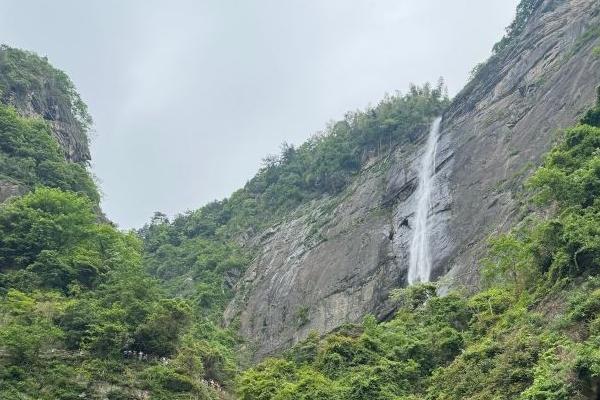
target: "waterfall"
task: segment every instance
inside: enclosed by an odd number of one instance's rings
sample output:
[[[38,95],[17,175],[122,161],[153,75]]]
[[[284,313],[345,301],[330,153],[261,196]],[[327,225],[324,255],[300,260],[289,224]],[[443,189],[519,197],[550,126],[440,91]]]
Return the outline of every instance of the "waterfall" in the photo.
[[[431,196],[433,183],[433,179],[435,172],[435,157],[441,121],[441,117],[435,119],[430,128],[424,154],[422,157],[418,174],[418,186],[415,193],[415,202],[414,231],[410,249],[410,258],[408,274],[408,283],[425,282],[429,281],[431,270],[431,257],[429,249],[429,234],[428,219],[431,206]]]

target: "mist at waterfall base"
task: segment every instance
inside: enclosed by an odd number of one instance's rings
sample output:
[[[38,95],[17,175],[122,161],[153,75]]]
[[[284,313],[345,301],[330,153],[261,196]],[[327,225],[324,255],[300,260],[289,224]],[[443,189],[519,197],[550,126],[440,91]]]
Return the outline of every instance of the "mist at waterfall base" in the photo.
[[[432,266],[429,245],[429,229],[428,222],[431,205],[431,197],[435,171],[435,158],[440,127],[442,118],[438,117],[433,122],[430,128],[424,152],[421,161],[418,173],[418,184],[415,196],[414,230],[410,250],[410,254],[408,276],[408,283],[411,284],[418,282],[428,282],[430,278]]]

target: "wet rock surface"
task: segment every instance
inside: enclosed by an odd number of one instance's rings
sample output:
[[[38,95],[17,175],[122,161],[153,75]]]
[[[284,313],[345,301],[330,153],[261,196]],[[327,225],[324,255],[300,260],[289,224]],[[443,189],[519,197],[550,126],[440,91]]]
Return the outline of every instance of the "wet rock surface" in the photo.
[[[593,0],[547,0],[539,7],[514,47],[501,57],[496,68],[497,73],[486,76],[468,86],[455,100],[445,116],[443,134],[452,145],[454,156],[453,166],[447,177],[452,200],[451,218],[446,225],[451,242],[447,248],[448,258],[437,263],[438,276],[449,272],[447,281],[449,285],[476,288],[478,283],[478,266],[476,261],[482,252],[486,238],[492,233],[506,230],[512,226],[518,217],[519,205],[515,195],[526,177],[537,167],[560,133],[560,129],[572,125],[594,104],[596,87],[600,84],[600,59],[593,55],[593,49],[600,44],[600,34],[591,34],[600,24],[600,2]],[[434,247],[440,242],[433,240]]]
[[[585,34],[600,25],[600,3],[596,0],[546,0],[537,10],[513,46],[495,59],[487,74],[481,74],[459,94],[445,114],[436,156],[436,171],[430,219],[431,251],[434,265],[433,278],[442,280],[444,287],[455,286],[477,287],[479,277],[476,260],[482,252],[486,238],[493,232],[506,230],[516,222],[519,206],[515,194],[524,180],[538,164],[555,139],[559,128],[573,124],[594,101],[596,87],[600,82],[600,59],[591,54],[600,38]],[[414,201],[419,163],[426,135],[420,134],[417,141],[371,163],[345,192],[333,198],[324,198],[298,210],[286,220],[246,244],[258,249],[254,260],[236,285],[236,296],[225,312],[225,322],[239,321],[240,333],[253,345],[257,359],[281,351],[307,336],[310,331],[328,332],[347,322],[358,322],[368,313],[384,319],[394,310],[387,299],[391,289],[405,285],[415,206]]]

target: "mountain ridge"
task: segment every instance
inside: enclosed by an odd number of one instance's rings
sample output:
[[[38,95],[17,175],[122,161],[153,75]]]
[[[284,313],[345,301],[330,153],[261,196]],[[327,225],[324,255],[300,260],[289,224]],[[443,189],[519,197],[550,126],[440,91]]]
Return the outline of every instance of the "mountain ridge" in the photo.
[[[599,62],[592,54],[592,49],[600,42],[598,36],[590,36],[585,43],[577,42],[599,23],[600,4],[592,0],[555,1],[522,2],[529,13],[520,27],[507,33],[511,38],[481,67],[467,86],[451,103],[445,112],[436,158],[437,172],[434,190],[431,241],[435,279],[445,276],[446,286],[469,286],[473,291],[478,285],[477,261],[483,253],[487,236],[499,226],[508,229],[514,222],[519,205],[511,186],[519,187],[555,140],[552,131],[573,124],[595,99],[595,85],[588,82],[600,82]],[[385,173],[368,178],[333,211],[334,226],[352,225],[352,219],[368,221],[336,241],[326,241],[314,247],[305,248],[308,229],[300,218],[292,218],[271,233],[276,239],[268,239],[241,281],[240,288],[225,313],[226,321],[233,321],[239,316],[242,335],[258,346],[258,358],[277,352],[306,337],[313,330],[323,333],[332,330],[348,321],[357,322],[367,313],[383,318],[390,313],[388,294],[393,288],[405,285],[412,221],[414,185],[421,147],[409,147],[397,149]],[[376,219],[369,216],[375,204],[394,197],[399,192],[402,197]],[[299,328],[285,322],[290,316],[305,310],[309,320]],[[497,185],[504,185],[506,189],[495,194]],[[312,205],[309,214],[319,207],[318,203]],[[481,208],[481,198],[488,204]],[[571,103],[562,101],[564,95]]]
[[[516,17],[488,61],[474,69],[473,78],[453,100],[448,99],[442,82],[409,87],[408,91],[387,96],[375,106],[349,114],[300,146],[283,145],[281,154],[267,159],[254,178],[228,198],[169,219],[159,212],[138,232],[121,232],[98,216],[99,193],[88,168],[87,134],[91,121],[69,78],[32,53],[0,47],[0,372],[0,398],[125,400],[218,399],[443,399],[594,399],[600,392],[600,282],[599,181],[600,111],[600,4],[595,0],[521,0]],[[415,214],[415,193],[429,125],[440,113],[444,116],[437,145],[430,225],[434,283],[406,285]]]

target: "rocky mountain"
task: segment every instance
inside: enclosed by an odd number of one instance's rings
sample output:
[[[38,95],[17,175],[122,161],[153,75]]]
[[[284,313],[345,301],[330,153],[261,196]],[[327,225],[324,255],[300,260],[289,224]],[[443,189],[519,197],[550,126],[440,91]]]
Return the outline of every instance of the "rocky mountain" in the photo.
[[[443,281],[445,286],[477,288],[479,275],[477,261],[489,234],[510,228],[521,217],[519,195],[522,183],[553,143],[560,128],[573,124],[594,101],[600,77],[600,60],[593,51],[600,43],[600,4],[595,0],[540,0],[522,2],[517,19],[490,59],[475,70],[473,78],[444,113],[437,153],[433,211],[430,217],[434,278]],[[297,210],[288,218],[244,243],[257,250],[256,257],[236,286],[236,294],[224,313],[226,322],[239,321],[240,333],[253,345],[257,359],[280,351],[305,338],[312,331],[329,332],[347,322],[356,322],[369,313],[383,320],[394,311],[388,300],[390,290],[406,285],[409,249],[414,220],[416,177],[426,135],[421,135],[421,139],[378,158],[364,167],[358,177],[342,194],[313,201]]]
[[[74,85],[66,74],[50,65],[47,59],[37,56],[36,54],[2,45],[0,49],[0,103],[14,107],[21,116],[39,118],[45,121],[59,144],[66,161],[86,166],[90,159],[88,131],[91,124],[91,118],[87,112],[87,108],[75,90]],[[0,202],[15,195],[23,194],[28,188],[26,183],[6,177],[0,177]]]
[[[91,158],[89,146],[88,130],[92,122],[86,106],[77,93],[73,84],[68,76],[63,72],[53,67],[44,56],[39,58],[36,54],[2,45],[0,49],[0,90],[2,103],[11,105],[17,109],[19,113],[25,116],[35,116],[40,117],[50,125],[53,133],[64,151],[66,160],[78,163],[88,163]]]
[[[600,5],[598,0],[520,0],[515,19],[486,62],[475,67],[469,84],[451,101],[442,84],[411,85],[407,93],[390,94],[373,107],[349,113],[298,147],[284,144],[280,155],[267,157],[258,173],[230,197],[171,218],[159,212],[138,232],[123,232],[101,217],[99,192],[88,168],[90,116],[69,78],[36,54],[1,46],[0,56],[0,398],[73,399],[364,399],[597,399],[600,392],[600,118]],[[414,254],[424,255],[423,274],[437,283],[415,280]],[[430,239],[415,252],[417,231]]]
[[[448,183],[452,200],[450,217],[446,227],[448,237],[452,238],[450,245],[434,250],[433,254],[439,254],[436,264],[439,276],[449,271],[451,279],[469,285],[477,280],[476,261],[482,242],[493,229],[506,230],[518,217],[519,206],[516,192],[523,181],[552,145],[561,129],[571,125],[581,117],[594,102],[597,86],[600,82],[600,60],[592,51],[600,42],[600,3],[592,1],[541,1],[520,35],[514,38],[514,45],[492,58],[479,72],[476,78],[458,95],[445,115],[443,134],[452,149],[454,161],[448,171]],[[444,223],[441,217],[436,226]]]

